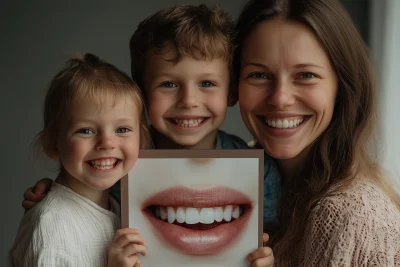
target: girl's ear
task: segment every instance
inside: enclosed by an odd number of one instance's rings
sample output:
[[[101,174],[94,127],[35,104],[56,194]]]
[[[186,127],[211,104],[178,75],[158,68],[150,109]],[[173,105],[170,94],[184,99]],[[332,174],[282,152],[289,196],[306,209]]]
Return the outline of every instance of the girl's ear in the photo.
[[[60,156],[59,158],[59,154],[56,148],[52,149],[45,149],[45,152],[48,157],[54,160],[59,160]]]
[[[52,142],[46,138],[42,135],[41,137],[41,141],[43,149],[46,155],[50,158],[54,160],[59,160],[59,153],[57,148],[55,142]]]

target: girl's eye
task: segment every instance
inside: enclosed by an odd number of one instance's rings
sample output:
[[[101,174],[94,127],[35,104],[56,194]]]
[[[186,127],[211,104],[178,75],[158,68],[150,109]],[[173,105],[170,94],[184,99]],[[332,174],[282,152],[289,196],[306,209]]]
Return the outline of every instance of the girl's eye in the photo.
[[[202,81],[201,83],[201,87],[211,87],[215,85],[215,84],[209,81]]]
[[[94,131],[90,129],[84,129],[86,128],[82,129],[81,129],[76,132],[78,133],[87,135],[95,133],[94,132]]]
[[[118,133],[126,133],[130,131],[130,129],[126,128],[119,128],[115,131]]]
[[[171,82],[165,82],[161,84],[162,87],[169,88],[173,88],[178,86],[174,83],[172,82]]]

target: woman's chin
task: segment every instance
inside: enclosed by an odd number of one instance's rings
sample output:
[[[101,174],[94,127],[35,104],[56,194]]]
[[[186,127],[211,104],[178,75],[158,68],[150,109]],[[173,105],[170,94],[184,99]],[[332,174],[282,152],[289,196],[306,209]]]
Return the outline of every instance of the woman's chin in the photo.
[[[292,146],[273,144],[271,146],[271,142],[264,141],[261,144],[264,149],[265,152],[270,156],[278,160],[289,160],[295,158],[300,154],[302,150],[301,149],[297,149]]]

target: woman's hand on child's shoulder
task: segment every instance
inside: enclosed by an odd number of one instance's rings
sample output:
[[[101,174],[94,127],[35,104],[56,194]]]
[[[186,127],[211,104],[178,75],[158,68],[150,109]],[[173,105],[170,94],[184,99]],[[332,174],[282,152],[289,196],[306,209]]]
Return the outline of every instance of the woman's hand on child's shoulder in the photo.
[[[24,199],[22,205],[26,212],[27,211],[32,208],[45,197],[50,189],[53,182],[50,178],[43,178],[36,183],[35,186],[29,188],[25,191],[24,195]]]
[[[253,252],[248,255],[247,258],[252,263],[251,267],[273,267],[274,265],[274,258],[272,249],[269,247],[264,246],[259,248]],[[264,233],[263,236],[263,241],[264,243],[268,242],[269,238],[268,234]]]
[[[144,256],[146,254],[146,250],[144,245],[144,241],[140,234],[138,230],[130,228],[124,228],[117,231],[113,240],[108,248],[108,267],[140,267],[140,261],[138,255],[139,253]]]

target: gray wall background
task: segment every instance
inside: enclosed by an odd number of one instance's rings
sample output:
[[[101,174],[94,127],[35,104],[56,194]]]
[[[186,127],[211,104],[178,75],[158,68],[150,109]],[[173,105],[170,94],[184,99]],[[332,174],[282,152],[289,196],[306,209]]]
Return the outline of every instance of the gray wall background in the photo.
[[[161,8],[176,4],[197,4],[202,3],[217,4],[236,18],[245,0],[197,1],[158,0],[136,1],[54,1],[1,1],[0,6],[0,30],[1,35],[0,50],[1,69],[0,73],[1,83],[0,113],[2,117],[0,139],[2,151],[1,156],[1,202],[4,208],[1,217],[0,265],[5,265],[7,253],[14,239],[23,211],[21,206],[24,191],[42,177],[54,177],[56,173],[51,171],[54,165],[35,160],[32,153],[32,142],[42,125],[42,105],[49,81],[60,68],[68,57],[76,53],[91,52],[96,54],[125,71],[129,73],[129,59],[128,42],[138,23],[147,16]],[[368,0],[343,0],[366,39],[368,35]],[[250,136],[241,119],[237,105],[229,110],[223,129],[239,136],[246,140],[250,140]]]

